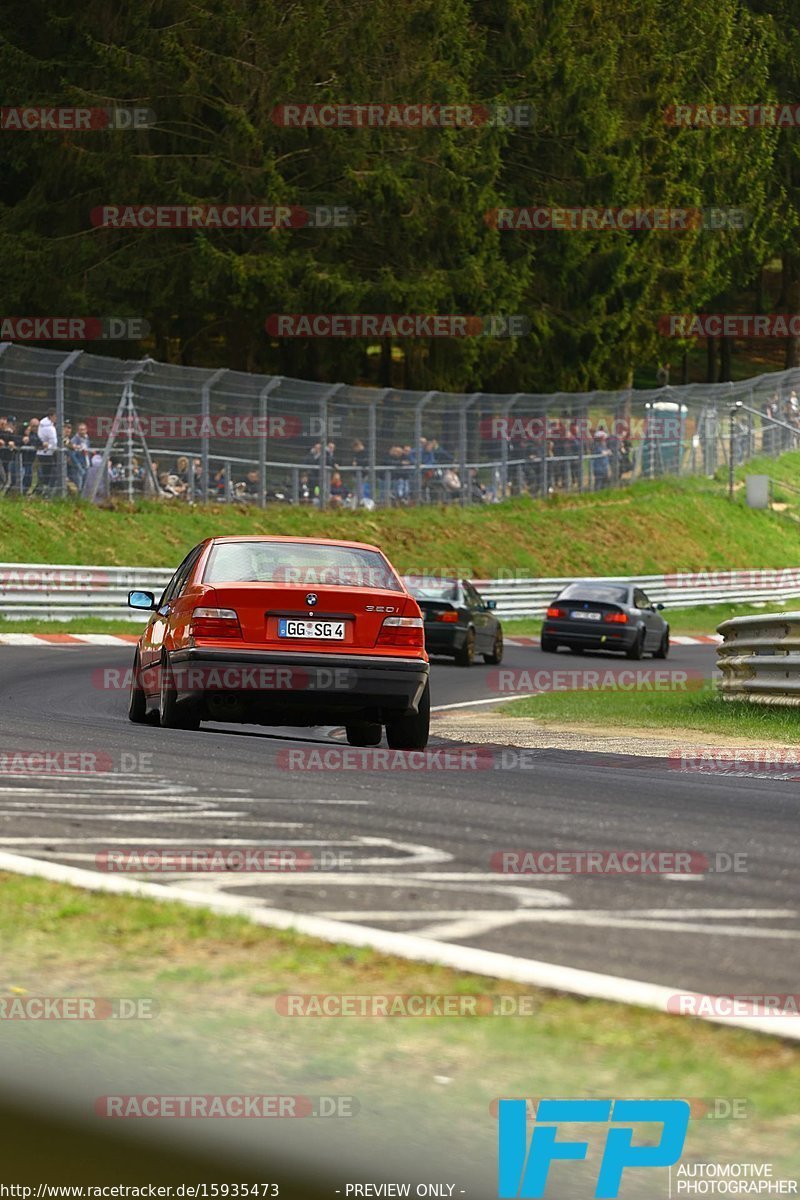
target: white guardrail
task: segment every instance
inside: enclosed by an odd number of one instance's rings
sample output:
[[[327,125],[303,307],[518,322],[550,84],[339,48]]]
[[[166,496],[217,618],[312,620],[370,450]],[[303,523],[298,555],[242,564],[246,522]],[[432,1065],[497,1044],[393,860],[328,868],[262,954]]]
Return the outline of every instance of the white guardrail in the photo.
[[[718,689],[725,700],[744,700],[751,703],[792,707],[800,705],[800,612],[786,612],[734,618],[722,623],[718,628],[724,639],[718,650],[717,666],[723,675]]]
[[[143,618],[126,607],[128,590],[139,588],[160,593],[174,572],[170,569],[139,567],[113,567],[24,563],[0,563],[0,616],[9,619],[69,619],[88,615],[104,618],[128,619],[141,625]],[[771,604],[800,597],[800,567],[781,569],[742,569],[660,575],[597,577],[595,582],[628,582],[643,588],[652,602],[671,607],[692,607],[723,602],[762,602]],[[540,617],[559,590],[576,578],[588,578],[578,575],[558,578],[517,578],[473,580],[484,598],[496,600],[498,615],[505,617]]]

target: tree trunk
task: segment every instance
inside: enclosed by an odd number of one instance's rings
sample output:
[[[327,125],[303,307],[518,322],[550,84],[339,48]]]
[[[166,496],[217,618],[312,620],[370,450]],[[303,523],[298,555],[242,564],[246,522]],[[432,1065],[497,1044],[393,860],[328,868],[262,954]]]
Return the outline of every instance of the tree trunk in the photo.
[[[726,382],[731,380],[732,339],[728,337],[720,337],[720,348],[719,361],[720,365],[719,382]]]
[[[800,259],[794,250],[785,250],[782,259],[782,289],[785,299],[786,311],[792,314],[800,313]],[[800,366],[800,339],[797,335],[786,338],[785,355],[785,368],[788,369]]]
[[[717,383],[717,378],[716,344],[714,337],[709,336],[707,339],[707,383]]]

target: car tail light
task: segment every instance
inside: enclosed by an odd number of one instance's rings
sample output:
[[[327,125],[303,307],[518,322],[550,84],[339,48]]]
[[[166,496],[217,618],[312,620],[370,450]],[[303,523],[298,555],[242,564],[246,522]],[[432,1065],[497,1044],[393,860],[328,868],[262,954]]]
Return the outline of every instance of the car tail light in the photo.
[[[610,612],[605,615],[604,619],[606,623],[626,624],[628,621],[628,616],[623,612]]]
[[[458,623],[458,613],[455,611],[444,611],[436,614],[434,620],[438,622],[453,623]]]
[[[423,619],[416,617],[409,617],[389,616],[384,619],[376,644],[380,646],[391,646],[424,649],[424,636]]]
[[[556,606],[552,606],[547,609],[546,614],[546,618],[558,619],[567,617],[566,610]]]
[[[237,612],[233,609],[209,607],[198,607],[193,610],[189,631],[191,636],[195,638],[217,638],[224,639],[235,638],[242,639],[242,634]]]

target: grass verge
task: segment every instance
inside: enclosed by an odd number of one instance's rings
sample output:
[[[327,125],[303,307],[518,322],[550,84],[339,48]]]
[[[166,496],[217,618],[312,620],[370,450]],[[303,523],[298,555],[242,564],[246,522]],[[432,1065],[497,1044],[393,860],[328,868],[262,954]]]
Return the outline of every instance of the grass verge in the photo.
[[[544,502],[523,498],[496,505],[367,511],[324,511],[275,504],[267,509],[230,505],[195,506],[150,502],[102,508],[80,502],[9,498],[0,499],[0,561],[18,561],[23,545],[27,560],[49,563],[174,566],[191,546],[208,535],[262,533],[354,539],[380,543],[402,572],[444,574],[458,572],[482,579],[508,573],[523,576],[566,576],[708,570],[735,567],[781,567],[800,562],[800,525],[789,512],[748,510],[740,493],[731,504],[721,482],[688,477],[640,482],[622,490],[576,496],[557,495]],[[782,478],[800,480],[800,452],[784,455],[779,461]]]
[[[575,690],[548,692],[524,698],[500,707],[499,712],[506,716],[535,718],[541,724],[601,726],[606,728],[659,729],[666,733],[677,730],[746,737],[755,745],[759,738],[794,743],[798,740],[799,720],[796,710],[755,705],[736,701],[723,701],[710,683],[698,690],[662,691],[652,690],[620,691],[611,687],[594,690]],[[570,659],[571,669],[578,669],[575,659]],[[593,666],[602,672],[603,664],[594,662]],[[663,670],[667,665],[654,664]]]
[[[4,947],[0,995],[99,995],[155,998],[159,1008],[156,1020],[117,1022],[98,1033],[92,1022],[41,1022],[17,1034],[38,1038],[38,1052],[63,1054],[91,1046],[108,1075],[108,1092],[133,1090],[126,1072],[132,1059],[157,1065],[162,1077],[180,1092],[210,1060],[214,1075],[205,1075],[204,1091],[307,1091],[356,1095],[365,1119],[400,1120],[411,1111],[430,1137],[445,1136],[452,1153],[495,1155],[496,1123],[489,1111],[492,1100],[501,1096],[735,1097],[746,1100],[748,1120],[692,1122],[685,1153],[741,1158],[746,1151],[800,1165],[800,1123],[795,1100],[800,1088],[800,1046],[737,1030],[485,979],[250,925],[244,920],[137,898],[90,893],[32,878],[0,873],[0,943]],[[288,1018],[277,1013],[274,998],[285,992],[357,995],[372,993],[526,997],[528,1016],[425,1018]],[[116,1087],[120,1071],[128,1086]]]

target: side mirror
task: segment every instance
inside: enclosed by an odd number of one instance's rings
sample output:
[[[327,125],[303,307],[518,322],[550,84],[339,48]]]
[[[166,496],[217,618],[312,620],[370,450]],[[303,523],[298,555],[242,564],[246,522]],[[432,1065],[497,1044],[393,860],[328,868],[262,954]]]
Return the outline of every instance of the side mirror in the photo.
[[[662,611],[666,608],[664,604],[659,602],[654,607],[656,611]]]
[[[128,606],[135,609],[151,611],[156,608],[154,594],[149,592],[136,590],[128,593]]]
[[[485,601],[485,606],[487,610],[492,611],[496,610],[497,606],[497,602],[493,599],[488,599],[490,600]]]

